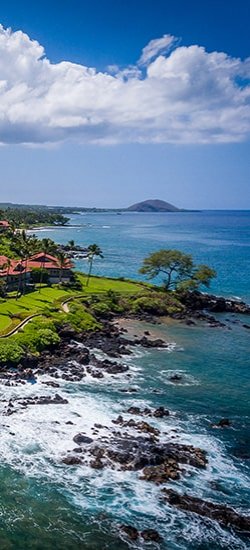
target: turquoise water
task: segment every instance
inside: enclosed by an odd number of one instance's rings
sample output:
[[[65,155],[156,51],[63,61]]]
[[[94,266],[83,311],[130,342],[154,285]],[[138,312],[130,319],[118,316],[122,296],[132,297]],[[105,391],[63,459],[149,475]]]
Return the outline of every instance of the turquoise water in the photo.
[[[170,484],[178,490],[230,505],[245,513],[250,499],[249,466],[250,441],[249,432],[250,407],[249,402],[249,331],[241,326],[240,317],[222,316],[227,328],[189,327],[173,322],[163,326],[142,326],[173,344],[170,350],[147,350],[139,349],[125,360],[129,365],[132,378],[128,379],[125,374],[98,380],[88,377],[79,382],[68,382],[59,378],[60,388],[55,390],[42,384],[47,378],[41,376],[37,384],[18,387],[0,386],[1,437],[0,462],[0,548],[13,549],[122,549],[128,547],[126,542],[120,542],[118,526],[122,523],[128,523],[140,528],[156,528],[162,535],[164,540],[160,547],[165,550],[201,550],[248,549],[249,545],[243,536],[220,527],[214,522],[209,522],[173,509],[162,503],[159,487],[138,479],[138,473],[106,470],[96,471],[84,466],[69,467],[60,463],[64,454],[75,446],[71,438],[81,430],[91,436],[93,423],[100,423],[110,427],[114,418],[132,405],[157,407],[163,405],[171,410],[171,415],[163,420],[155,420],[154,425],[162,430],[167,440],[195,444],[207,450],[209,461],[206,471],[189,470],[183,478]],[[96,272],[112,275],[136,277],[138,268],[144,255],[161,247],[177,247],[193,254],[197,262],[207,262],[218,270],[218,277],[213,286],[214,292],[238,296],[250,300],[249,270],[250,256],[250,214],[246,212],[197,213],[144,215],[140,214],[96,214],[73,217],[73,222],[80,226],[39,232],[40,236],[49,236],[62,243],[72,238],[84,246],[96,241],[102,248],[106,259],[95,263]],[[8,417],[4,416],[5,399],[36,395],[52,395],[57,392],[70,401],[68,405],[30,407]],[[224,417],[230,418],[233,427],[224,430],[212,429],[211,424]],[[182,373],[182,382],[174,385],[170,379],[171,373]],[[137,394],[121,393],[130,384],[137,389]],[[155,548],[140,542],[133,548]],[[142,329],[135,323],[130,328],[135,333]],[[86,268],[84,260],[78,267]]]
[[[205,212],[167,213],[150,214],[138,213],[124,213],[120,215],[113,213],[72,215],[71,222],[79,227],[44,230],[38,234],[50,237],[61,243],[73,238],[79,244],[84,246],[96,242],[102,249],[104,253],[104,259],[100,261],[96,260],[96,273],[111,276],[125,276],[138,278],[138,270],[144,257],[149,253],[160,248],[177,248],[191,254],[198,263],[206,263],[216,269],[218,275],[212,286],[212,290],[220,294],[233,295],[239,295],[250,302],[250,211],[235,212],[231,211],[209,211]],[[86,262],[77,262],[77,268],[86,269]]]

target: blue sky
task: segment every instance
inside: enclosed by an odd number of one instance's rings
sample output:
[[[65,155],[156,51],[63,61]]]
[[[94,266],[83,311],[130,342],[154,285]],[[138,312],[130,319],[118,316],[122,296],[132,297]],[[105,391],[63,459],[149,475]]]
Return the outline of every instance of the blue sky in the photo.
[[[91,206],[120,207],[148,198],[161,198],[184,208],[250,208],[249,159],[250,94],[247,86],[250,75],[250,62],[245,60],[250,54],[248,24],[250,11],[248,2],[195,1],[172,3],[162,0],[106,0],[89,2],[82,0],[43,2],[2,0],[0,22],[3,26],[0,35],[0,138],[1,187],[0,201]]]

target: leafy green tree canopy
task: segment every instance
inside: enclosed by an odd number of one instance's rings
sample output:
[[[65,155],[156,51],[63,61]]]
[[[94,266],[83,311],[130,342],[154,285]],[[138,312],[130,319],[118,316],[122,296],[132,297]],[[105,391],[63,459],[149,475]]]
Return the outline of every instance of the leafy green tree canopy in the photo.
[[[145,275],[150,279],[152,279],[158,276],[162,276],[164,285],[167,290],[173,289],[182,290],[193,290],[197,289],[202,285],[209,287],[212,278],[216,276],[216,273],[213,269],[206,265],[195,265],[192,256],[175,249],[161,249],[161,250],[154,252],[144,259],[143,264],[139,272]]]

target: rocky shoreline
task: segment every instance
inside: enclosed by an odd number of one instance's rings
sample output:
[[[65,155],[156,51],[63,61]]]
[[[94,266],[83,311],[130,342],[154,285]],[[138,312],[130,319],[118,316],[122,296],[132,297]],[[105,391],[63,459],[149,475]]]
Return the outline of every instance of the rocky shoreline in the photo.
[[[174,440],[176,436],[166,437],[167,432],[162,432],[156,424],[157,419],[166,420],[172,413],[162,406],[156,408],[138,407],[135,399],[135,403],[113,419],[111,427],[97,423],[93,423],[91,435],[81,432],[75,433],[69,451],[60,459],[63,467],[76,467],[87,466],[95,470],[134,471],[140,480],[159,486],[162,500],[169,505],[189,513],[195,514],[217,522],[226,527],[241,531],[244,535],[250,532],[250,518],[226,506],[203,500],[191,495],[182,494],[165,486],[183,477],[207,468],[209,458],[203,449]],[[129,367],[126,363],[135,348],[139,346],[148,349],[168,349],[169,344],[159,338],[153,339],[147,330],[141,337],[129,338],[124,328],[118,326],[112,321],[104,321],[101,329],[94,332],[78,333],[69,326],[65,326],[59,330],[60,343],[41,353],[39,357],[27,355],[19,365],[10,364],[0,366],[0,383],[7,386],[17,386],[28,383],[35,384],[44,374],[48,378],[41,383],[53,391],[52,395],[36,395],[24,398],[6,400],[3,415],[9,417],[32,406],[39,405],[53,406],[62,405],[67,406],[68,400],[60,396],[61,381],[80,382],[86,378],[101,379],[108,375],[112,379],[118,376],[124,376],[128,385],[118,391],[136,394],[138,390],[131,385],[132,376]],[[250,314],[250,308],[245,304],[197,294],[197,302],[188,302],[185,314],[175,317],[189,324],[195,324],[195,320],[204,320],[212,326],[225,326],[210,313],[219,311],[242,314]],[[161,538],[156,530],[150,529],[140,532],[132,525],[120,525],[121,537],[133,541],[139,540],[160,542]],[[230,427],[229,419],[220,419],[216,427],[226,429]],[[178,375],[173,375],[173,383],[179,383]],[[150,320],[146,316],[141,316],[140,320]],[[74,423],[69,420],[68,425]]]

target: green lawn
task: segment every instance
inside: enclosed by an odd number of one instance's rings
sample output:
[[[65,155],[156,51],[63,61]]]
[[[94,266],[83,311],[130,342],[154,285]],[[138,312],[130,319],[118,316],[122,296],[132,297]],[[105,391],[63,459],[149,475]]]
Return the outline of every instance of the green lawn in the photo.
[[[12,321],[10,317],[7,314],[5,315],[0,314],[0,332],[5,331],[9,328],[10,330],[12,326]]]
[[[141,291],[142,287],[140,283],[97,277],[91,277],[88,288],[86,285],[86,275],[80,274],[77,276],[82,284],[82,290],[75,291],[64,289],[60,289],[57,287],[49,287],[43,286],[40,292],[37,290],[20,297],[16,301],[14,292],[4,301],[0,301],[0,335],[8,332],[23,320],[31,315],[55,306],[59,307],[61,303],[71,297],[82,295],[96,294],[106,292],[110,289],[121,294],[135,294]]]
[[[5,302],[0,302],[0,332],[4,333],[8,329],[10,330],[16,326],[20,322],[27,317],[33,314],[41,311],[54,305],[56,301],[60,301],[75,294],[73,292],[62,289],[47,287],[42,287],[41,292],[35,291],[23,296],[16,300],[14,296],[7,298]],[[20,319],[13,318],[12,315],[17,315]]]
[[[20,313],[25,313],[29,314],[31,310],[32,312],[37,311],[53,304],[57,300],[63,298],[65,295],[65,298],[70,297],[73,293],[72,291],[68,291],[64,289],[60,289],[52,287],[42,287],[41,292],[35,291],[22,296],[17,300],[13,297],[7,298],[6,302],[0,304],[0,315],[4,313],[9,313],[13,314]]]
[[[83,286],[83,292],[87,294],[94,294],[108,291],[110,289],[116,292],[127,294],[129,293],[132,294],[136,293],[142,290],[142,285],[139,283],[127,281],[121,281],[117,279],[113,279],[91,276],[88,287],[86,287],[86,282],[87,276],[78,273],[78,277],[81,282]]]

